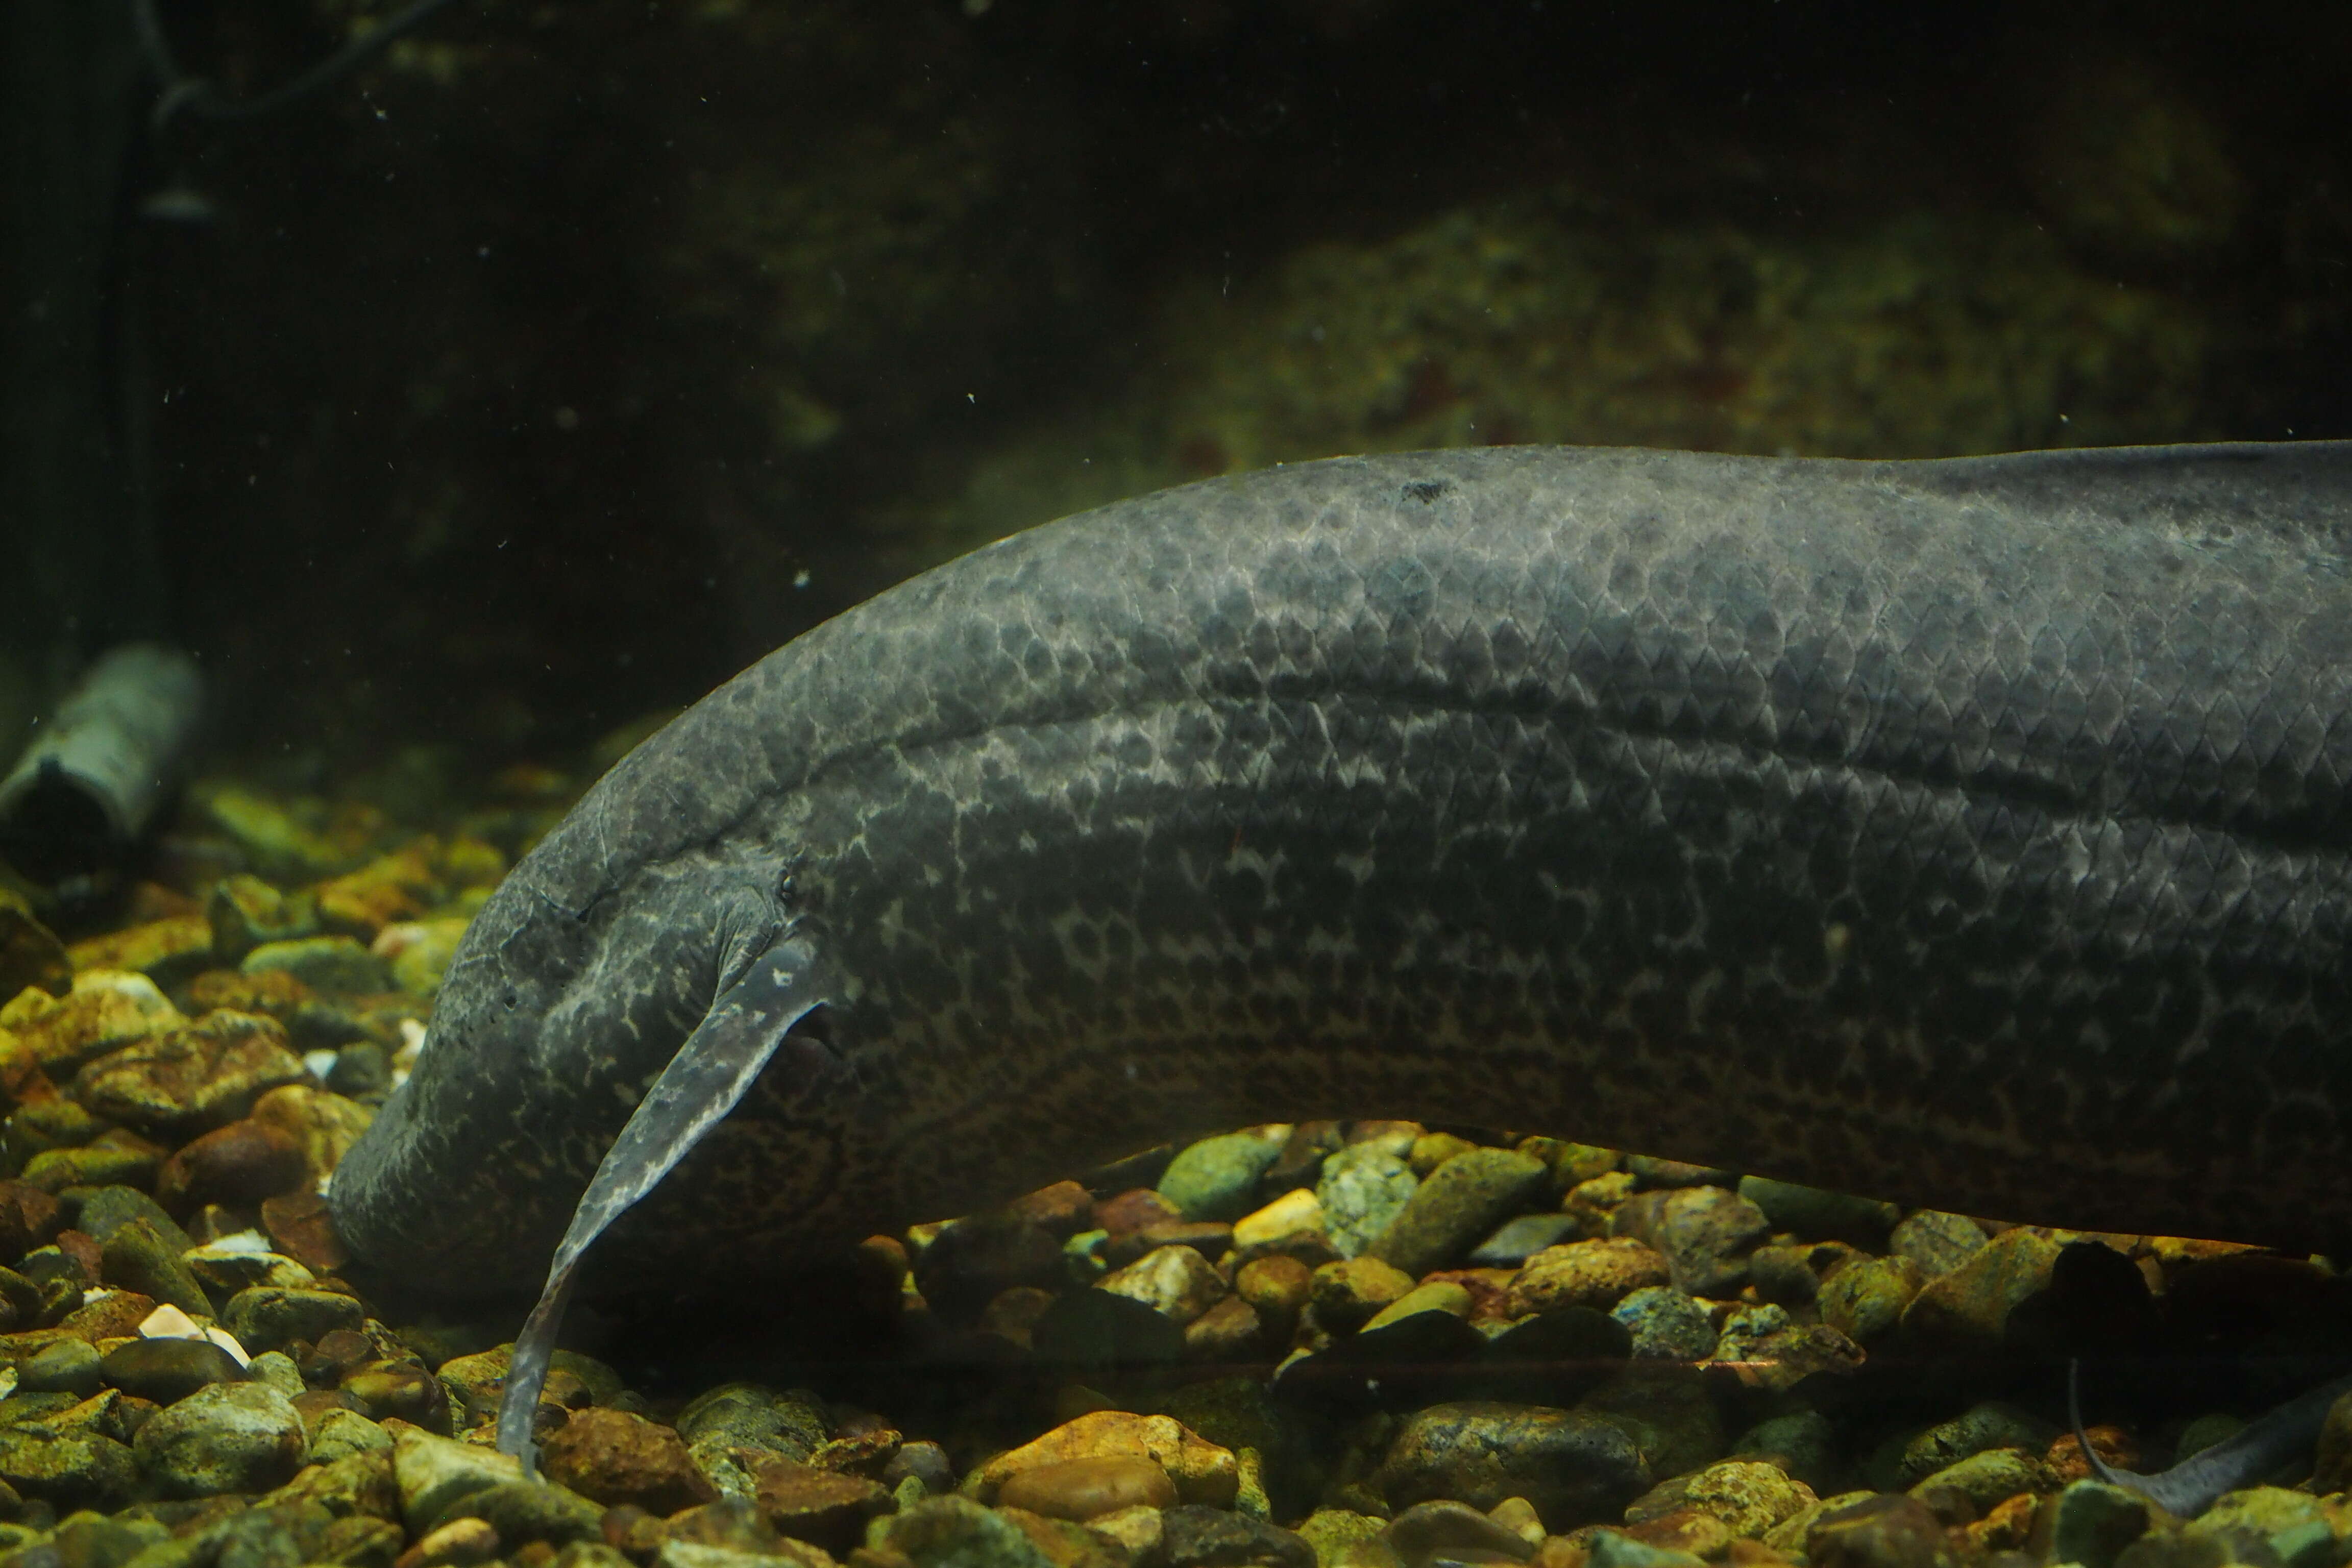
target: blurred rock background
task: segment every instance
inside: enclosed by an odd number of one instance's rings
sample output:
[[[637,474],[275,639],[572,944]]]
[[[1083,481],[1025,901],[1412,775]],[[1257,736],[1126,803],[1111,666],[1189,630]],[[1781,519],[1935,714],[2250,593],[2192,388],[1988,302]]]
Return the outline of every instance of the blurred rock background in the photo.
[[[159,151],[153,183],[202,192],[214,221],[148,224],[159,520],[184,636],[210,667],[228,742],[288,775],[436,753],[468,771],[584,742],[639,713],[689,700],[772,646],[903,574],[1007,531],[1155,485],[1331,453],[1486,442],[1634,443],[1758,452],[1910,458],[2059,445],[2352,435],[2352,122],[2340,114],[2352,20],[2336,6],[1716,5],[1680,0],[1612,10],[1551,0],[485,0],[453,6],[359,78],[299,109],[245,127],[177,123]],[[382,14],[352,0],[189,0],[164,12],[184,64],[242,92],[279,81]]]

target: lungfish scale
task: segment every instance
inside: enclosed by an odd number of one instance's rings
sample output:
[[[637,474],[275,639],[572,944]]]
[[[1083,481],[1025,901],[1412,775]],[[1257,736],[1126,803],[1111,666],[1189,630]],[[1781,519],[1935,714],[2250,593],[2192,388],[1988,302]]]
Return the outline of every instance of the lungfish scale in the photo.
[[[656,1074],[766,955],[792,954],[808,1015],[730,1113],[595,1249],[605,1280],[677,1287],[783,1274],[818,1247],[974,1205],[1189,1130],[1312,1116],[1408,1116],[1552,1132],[1965,1212],[2094,1227],[2325,1245],[2352,1238],[2349,780],[2352,776],[2352,446],[2166,447],[1888,464],[1538,447],[1336,460],[1205,482],[1108,507],[1003,541],[900,585],[787,645],[698,704],[611,771],[487,902],[447,973],[421,1062],[336,1175],[331,1202],[352,1248],[421,1289],[467,1295],[530,1288],[601,1158]]]

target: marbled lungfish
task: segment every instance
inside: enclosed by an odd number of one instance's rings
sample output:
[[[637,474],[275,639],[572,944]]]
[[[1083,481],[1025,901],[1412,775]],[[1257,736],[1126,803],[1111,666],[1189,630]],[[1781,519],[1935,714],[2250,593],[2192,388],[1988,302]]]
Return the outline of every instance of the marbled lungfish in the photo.
[[[597,1273],[676,1282],[785,1272],[813,1249],[975,1205],[1186,1130],[1311,1116],[1407,1116],[1546,1131],[1979,1215],[2326,1247],[2352,1237],[2352,443],[2072,451],[1922,463],[1771,459],[1644,451],[1520,448],[1333,460],[1204,482],[1110,506],[1001,542],[895,588],[791,643],[719,689],[611,771],[489,900],[448,973],[421,1063],[334,1179],[336,1221],[362,1258],[453,1296],[532,1285],[625,1122],[558,1270],[684,1150],[680,1164],[595,1245]]]

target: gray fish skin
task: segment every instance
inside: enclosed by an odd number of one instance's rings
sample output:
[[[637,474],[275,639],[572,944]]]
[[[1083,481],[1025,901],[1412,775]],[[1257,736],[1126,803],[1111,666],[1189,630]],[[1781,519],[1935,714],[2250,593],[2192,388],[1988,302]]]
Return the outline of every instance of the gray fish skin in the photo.
[[[821,1040],[781,1053],[740,1108],[596,1248],[603,1286],[679,1289],[783,1276],[818,1247],[1006,1194],[1176,1133],[1269,1119],[1406,1115],[1549,1132],[1979,1215],[2308,1246],[2352,1240],[2352,443],[2152,448],[1890,464],[1533,447],[1336,460],[1211,481],[1121,503],[1003,541],[899,586],[786,646],[720,689],[612,770],[487,903],[446,976],[423,1061],[335,1177],[333,1214],[356,1253],[419,1289],[458,1296],[531,1289],[602,1152],[716,994],[783,929],[814,945],[838,980]]]

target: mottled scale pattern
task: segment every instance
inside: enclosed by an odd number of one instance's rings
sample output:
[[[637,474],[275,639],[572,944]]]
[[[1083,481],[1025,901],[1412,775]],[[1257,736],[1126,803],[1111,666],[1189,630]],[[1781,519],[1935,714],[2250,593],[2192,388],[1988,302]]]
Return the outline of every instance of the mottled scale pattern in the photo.
[[[473,1293],[531,1287],[603,1149],[728,976],[787,926],[826,955],[839,994],[734,1116],[598,1248],[605,1289],[784,1276],[816,1247],[973,1205],[1183,1131],[1276,1118],[1399,1114],[1553,1133],[1992,1216],[2313,1245],[2352,1244],[2352,447],[2318,444],[2047,454],[1929,463],[1858,463],[1540,447],[1337,460],[1212,481],[1125,502],[1005,541],[902,585],[772,654],[633,753],[510,876],[474,924],[445,985],[422,1064],[335,1179],[335,1215],[360,1254],[426,1289]]]

